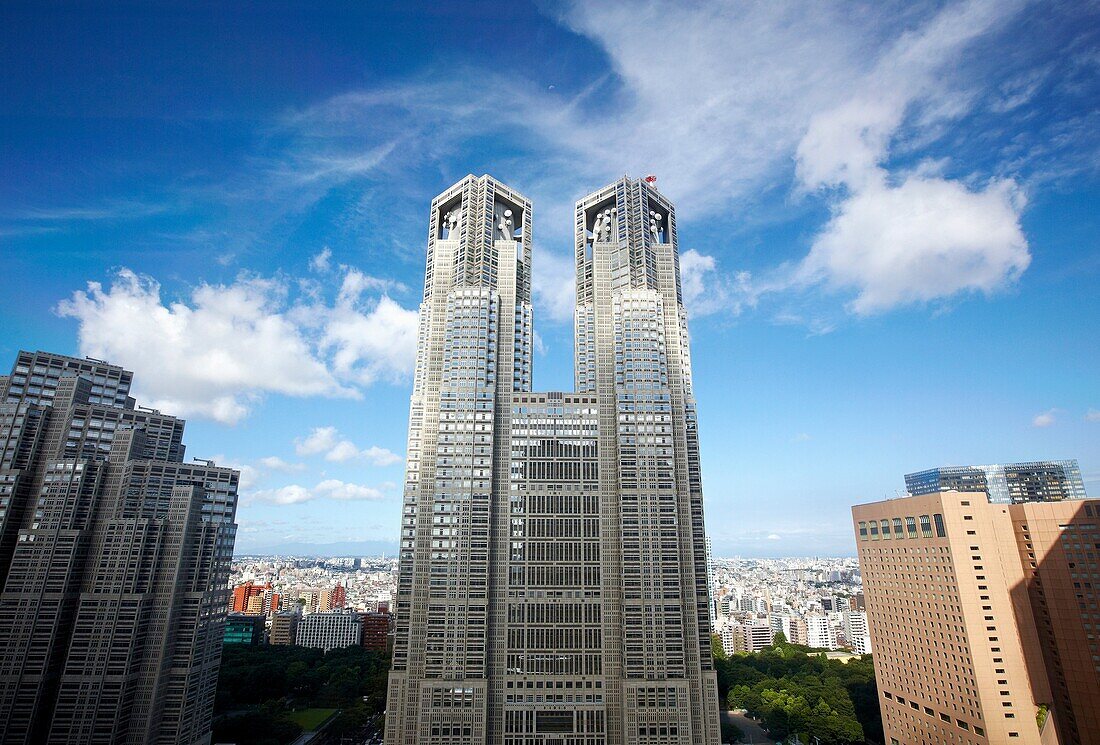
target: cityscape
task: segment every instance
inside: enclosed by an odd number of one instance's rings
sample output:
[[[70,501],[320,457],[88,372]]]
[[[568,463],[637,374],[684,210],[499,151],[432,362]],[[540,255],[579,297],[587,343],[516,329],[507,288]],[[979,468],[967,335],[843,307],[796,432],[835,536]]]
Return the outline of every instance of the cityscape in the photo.
[[[1100,291],[1100,108],[1100,10],[1094,4],[969,1],[897,4],[625,3],[618,4],[299,7],[6,6],[0,9],[0,60],[15,73],[1,86],[0,241],[10,292],[0,294],[0,744],[178,745],[1100,745]]]

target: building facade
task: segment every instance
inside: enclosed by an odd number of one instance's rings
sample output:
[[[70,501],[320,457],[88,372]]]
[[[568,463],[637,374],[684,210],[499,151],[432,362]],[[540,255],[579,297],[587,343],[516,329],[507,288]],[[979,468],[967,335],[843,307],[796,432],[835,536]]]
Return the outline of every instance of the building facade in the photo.
[[[1096,607],[1100,576],[1095,564],[1100,547],[1100,500],[1072,500],[1016,504],[990,503],[985,491],[963,492],[952,491],[855,506],[853,514],[885,731],[888,743],[936,742],[993,743],[1100,743],[1100,653]]]
[[[536,739],[592,745],[718,743],[716,683],[710,649],[708,587],[696,416],[692,391],[686,320],[680,293],[674,208],[649,182],[624,179],[577,202],[576,393],[531,393],[531,206],[528,200],[488,176],[469,176],[432,201],[417,365],[411,405],[394,649],[386,728],[387,743],[527,743]]]
[[[1082,477],[1077,460],[1061,460],[975,466],[948,466],[905,475],[907,491],[910,495],[932,494],[943,491],[985,492],[992,503],[1014,503],[1056,501],[1087,498]]]
[[[302,617],[299,610],[278,612],[272,616],[269,634],[269,644],[276,645],[292,646],[296,644],[298,624]]]
[[[323,651],[360,645],[362,637],[362,620],[359,614],[353,611],[335,610],[317,612],[302,617],[297,624],[296,635],[296,646],[324,649]]]
[[[847,610],[843,613],[843,624],[845,637],[850,648],[858,654],[871,654],[873,648],[867,628],[866,612]]]
[[[20,352],[11,374],[0,379],[0,640],[0,741],[8,743],[208,743],[229,592],[227,586],[234,539],[238,472],[206,462],[184,463],[183,421],[137,405],[129,395],[132,373],[103,362],[40,352]]]
[[[266,625],[265,616],[245,613],[231,613],[227,616],[223,638],[223,644],[242,644],[250,646],[258,646],[265,643]]]

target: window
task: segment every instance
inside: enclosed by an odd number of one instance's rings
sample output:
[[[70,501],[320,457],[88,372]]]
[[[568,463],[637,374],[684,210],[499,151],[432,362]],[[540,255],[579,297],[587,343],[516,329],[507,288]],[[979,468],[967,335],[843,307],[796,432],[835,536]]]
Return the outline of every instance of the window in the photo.
[[[932,532],[931,523],[929,515],[921,515],[920,520],[921,530],[923,537],[932,537]]]
[[[936,536],[942,538],[946,537],[946,534],[944,522],[942,514],[934,514],[933,518],[935,526]]]

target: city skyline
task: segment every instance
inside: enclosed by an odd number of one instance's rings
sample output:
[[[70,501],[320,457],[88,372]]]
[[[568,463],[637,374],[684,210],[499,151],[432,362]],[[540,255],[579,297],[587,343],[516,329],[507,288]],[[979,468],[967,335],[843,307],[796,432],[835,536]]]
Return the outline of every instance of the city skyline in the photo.
[[[1094,380],[1100,361],[1092,321],[1100,314],[1098,185],[1096,9],[1071,3],[824,4],[798,14],[783,5],[703,3],[657,11],[643,3],[611,8],[364,9],[333,22],[304,12],[259,20],[247,10],[182,17],[155,11],[51,11],[10,4],[0,10],[6,79],[0,86],[6,137],[0,149],[0,248],[21,290],[0,297],[0,354],[11,360],[22,347],[98,357],[135,371],[140,400],[187,419],[191,448],[242,470],[239,553],[359,541],[396,547],[422,256],[424,202],[467,173],[492,173],[539,204],[532,286],[534,390],[572,388],[572,202],[627,172],[656,174],[661,191],[678,204],[685,300],[691,322],[708,524],[716,556],[852,555],[847,505],[904,493],[903,474],[954,464],[1077,459],[1088,492],[1100,490],[1100,402]],[[139,321],[126,341],[111,331],[131,317]]]

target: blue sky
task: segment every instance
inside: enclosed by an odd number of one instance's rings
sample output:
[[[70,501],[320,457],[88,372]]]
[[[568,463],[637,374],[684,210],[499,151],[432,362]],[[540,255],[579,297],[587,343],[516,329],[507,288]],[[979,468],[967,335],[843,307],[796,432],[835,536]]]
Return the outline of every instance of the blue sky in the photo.
[[[0,353],[10,361],[21,347],[98,356],[134,369],[140,400],[188,418],[188,453],[234,464],[245,471],[237,550],[395,538],[428,201],[466,173],[491,173],[535,202],[536,389],[570,389],[572,378],[572,202],[624,174],[657,174],[661,190],[676,202],[702,434],[707,526],[718,554],[755,556],[852,553],[848,506],[897,492],[905,472],[947,464],[1078,457],[1091,494],[1100,494],[1100,7],[1094,2],[695,2],[682,4],[342,4],[321,13],[282,3],[176,6],[3,3],[0,14],[0,245],[11,290],[0,295]]]

